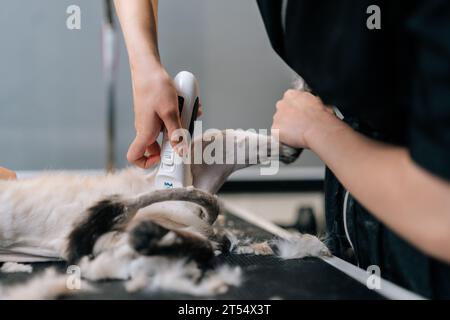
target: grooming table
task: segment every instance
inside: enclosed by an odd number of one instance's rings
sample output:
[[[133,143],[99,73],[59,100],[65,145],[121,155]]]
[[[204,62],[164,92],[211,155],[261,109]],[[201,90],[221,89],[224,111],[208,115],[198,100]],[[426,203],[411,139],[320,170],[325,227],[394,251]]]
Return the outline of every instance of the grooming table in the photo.
[[[244,281],[240,287],[233,287],[224,295],[215,296],[214,298],[239,300],[244,299],[383,299],[387,298],[410,299],[416,299],[420,297],[387,281],[382,280],[382,290],[369,290],[365,285],[368,274],[363,270],[357,268],[335,257],[326,259],[312,258],[307,258],[299,260],[288,260],[284,261],[274,256],[264,256],[226,254],[216,257],[218,264],[223,263],[242,267]],[[225,218],[224,225],[240,232],[257,241],[263,241],[286,236],[286,231],[268,222],[251,215],[251,213],[226,205],[227,211]],[[96,293],[83,293],[71,295],[69,299],[196,299],[196,297],[182,294],[167,292],[145,293],[140,292],[131,294],[126,292],[122,281],[102,281],[93,285],[98,289]],[[0,273],[0,285],[19,284],[29,279],[49,266],[55,266],[63,272],[67,269],[65,263],[35,263],[32,274],[16,273]]]

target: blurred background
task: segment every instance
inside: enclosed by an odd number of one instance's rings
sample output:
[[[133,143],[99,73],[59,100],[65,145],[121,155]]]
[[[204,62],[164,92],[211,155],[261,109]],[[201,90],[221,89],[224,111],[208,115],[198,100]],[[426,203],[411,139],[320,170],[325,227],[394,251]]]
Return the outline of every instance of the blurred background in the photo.
[[[102,27],[104,19],[104,2],[100,0],[2,0],[0,15],[0,37],[1,41],[0,68],[0,165],[14,170],[101,169],[105,167],[107,146],[107,90],[102,64]],[[204,107],[203,128],[270,128],[275,104],[296,77],[271,48],[255,1],[163,0],[159,6],[159,41],[162,60],[168,71],[174,76],[178,71],[189,70],[196,75],[200,83],[201,99]],[[116,162],[119,168],[127,166],[125,155],[134,134],[130,75],[127,55],[121,34],[118,29],[118,67],[116,93]],[[273,180],[320,180],[324,170],[320,160],[306,151],[294,168],[289,167]],[[81,9],[81,30],[69,30],[66,26],[68,5],[78,5]],[[288,200],[289,193],[274,198],[275,207],[288,203],[291,220],[293,212],[298,208],[298,196],[295,203]],[[321,211],[321,196],[315,194],[306,198],[315,209]],[[237,181],[258,179],[256,172],[251,170],[236,177]],[[243,206],[249,198],[243,190],[239,190]],[[261,207],[268,207],[262,201]]]

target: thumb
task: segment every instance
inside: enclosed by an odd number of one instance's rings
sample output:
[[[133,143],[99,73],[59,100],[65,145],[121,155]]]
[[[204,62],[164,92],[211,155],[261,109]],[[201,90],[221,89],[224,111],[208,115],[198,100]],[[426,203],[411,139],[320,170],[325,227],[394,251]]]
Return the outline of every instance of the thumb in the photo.
[[[147,169],[148,168],[159,160],[159,145],[151,135],[138,133],[129,148],[127,155],[127,160],[131,163],[140,167]]]
[[[179,143],[181,142],[182,137],[177,130],[182,128],[180,116],[177,109],[174,111],[172,111],[166,114],[164,118],[162,118],[163,121],[166,128],[168,132],[168,136],[172,146],[174,147]]]

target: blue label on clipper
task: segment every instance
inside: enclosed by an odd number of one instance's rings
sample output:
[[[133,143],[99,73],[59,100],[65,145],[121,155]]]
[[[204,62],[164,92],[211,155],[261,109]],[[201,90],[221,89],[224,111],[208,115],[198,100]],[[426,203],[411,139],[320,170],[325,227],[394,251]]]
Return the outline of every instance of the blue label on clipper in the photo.
[[[173,183],[168,181],[165,181],[164,183],[164,187],[167,188],[173,188]]]

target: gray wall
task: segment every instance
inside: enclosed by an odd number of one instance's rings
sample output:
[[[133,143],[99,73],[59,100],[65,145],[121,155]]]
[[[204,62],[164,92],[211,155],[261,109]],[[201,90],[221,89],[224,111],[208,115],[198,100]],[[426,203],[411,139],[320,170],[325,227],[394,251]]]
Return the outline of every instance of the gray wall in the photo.
[[[104,87],[101,63],[101,38],[102,2],[98,0],[3,0],[0,15],[0,165],[18,170],[31,169],[74,169],[103,168],[105,160],[105,110]],[[164,64],[172,75],[183,69],[191,70],[199,79],[204,110],[204,128],[270,128],[275,103],[292,81],[292,73],[275,54],[270,47],[255,1],[227,0],[162,0],[160,4],[160,50]],[[134,132],[130,80],[126,51],[121,38],[118,95],[118,161],[121,167],[126,165],[125,154]],[[68,30],[65,25],[67,7],[70,3],[80,5],[82,12],[82,29],[78,31]],[[319,160],[310,154],[305,154],[299,163],[307,166],[320,164]]]

